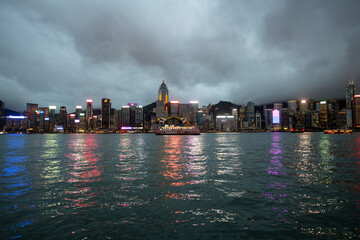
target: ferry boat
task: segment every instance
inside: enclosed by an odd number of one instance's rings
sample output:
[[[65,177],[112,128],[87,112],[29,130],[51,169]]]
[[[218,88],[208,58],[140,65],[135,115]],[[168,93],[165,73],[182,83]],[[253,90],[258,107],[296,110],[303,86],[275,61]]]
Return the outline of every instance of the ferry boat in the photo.
[[[305,130],[305,128],[301,126],[293,128],[290,129],[291,134],[292,133],[303,133]]]
[[[167,119],[166,119],[163,126],[159,127],[156,132],[156,135],[200,135],[200,132],[197,126],[193,126],[189,123],[188,122],[184,123],[183,122],[179,117],[171,117]]]
[[[350,129],[326,129],[325,131],[324,129],[324,134],[350,134],[354,131]]]

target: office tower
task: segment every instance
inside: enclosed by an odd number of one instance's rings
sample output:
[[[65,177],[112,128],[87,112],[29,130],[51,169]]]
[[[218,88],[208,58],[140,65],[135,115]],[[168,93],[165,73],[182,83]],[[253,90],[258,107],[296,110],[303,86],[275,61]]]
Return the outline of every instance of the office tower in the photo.
[[[240,129],[243,129],[243,122],[246,121],[246,106],[241,106],[239,110],[239,117]]]
[[[257,130],[260,130],[262,128],[261,119],[261,113],[257,111],[255,115],[256,120],[255,123],[256,121],[255,125]]]
[[[274,109],[277,110],[281,110],[283,106],[282,107],[282,103],[274,103]]]
[[[360,95],[355,95],[354,98],[354,111],[353,109],[354,117],[354,127],[356,128],[360,128]]]
[[[250,102],[248,102],[246,108],[246,120],[248,123],[248,128],[253,129],[255,128],[255,120],[254,103]]]
[[[169,94],[168,89],[166,85],[163,79],[163,81],[159,88],[158,93],[158,100],[163,102],[166,103],[169,101]]]
[[[56,106],[49,106],[49,131],[52,132],[53,132],[56,124],[57,124],[56,115]]]
[[[40,109],[39,107],[40,118],[39,131],[42,132],[48,132],[49,130],[49,108],[47,107],[41,107]]]
[[[313,111],[317,110],[316,109],[316,103],[314,99],[309,99],[308,102],[308,110]]]
[[[320,101],[320,112],[319,119],[320,127],[326,129],[328,128],[328,109],[327,102],[325,101]]]
[[[144,125],[144,120],[143,107],[141,106],[136,106],[135,111],[135,123],[134,127],[142,129]]]
[[[36,111],[38,111],[38,104],[31,103],[27,103],[27,107],[26,114],[28,122],[28,128],[31,130],[36,130],[37,126],[36,117]]]
[[[5,109],[5,103],[2,101],[0,101],[0,131],[1,133],[4,129],[5,124],[5,120],[1,117],[4,115]]]
[[[82,106],[78,105],[77,104],[75,113],[76,117],[75,115],[76,119],[78,119],[80,118],[80,113],[82,113]]]
[[[235,117],[231,115],[217,115],[216,118],[216,130],[223,131],[227,131],[227,132],[231,131],[235,131],[236,130],[235,125]]]
[[[86,102],[86,110],[85,114],[86,122],[86,127],[88,131],[93,130],[93,123],[92,125],[93,121],[92,122],[93,114],[93,100],[91,99],[87,99]]]
[[[352,80],[346,88],[346,111],[347,127],[350,128],[352,127],[353,123],[353,101],[355,93],[355,88],[354,83]]]
[[[169,115],[170,117],[174,116],[178,116],[179,118],[179,101],[170,101],[169,110]]]
[[[238,115],[238,110],[237,108],[233,108],[232,110],[232,114],[230,115],[234,116],[235,125],[235,129],[237,132],[238,128],[238,124],[239,120]]]
[[[190,105],[188,104],[183,104],[179,103],[179,115],[178,115],[182,120],[187,122],[190,121]]]
[[[130,127],[131,125],[131,124],[130,120],[131,116],[130,106],[122,106],[121,113],[121,123],[122,127]]]
[[[114,129],[116,130],[120,130],[121,128],[121,110],[115,110],[114,113]]]
[[[102,101],[102,107],[101,114],[102,118],[101,123],[101,128],[104,129],[109,129],[110,127],[110,119],[111,103],[111,99],[103,98]]]
[[[190,117],[189,122],[193,125],[198,125],[198,101],[190,101],[189,107],[190,113]]]
[[[294,112],[292,113],[296,112],[297,108],[297,102],[296,100],[292,100],[287,102],[288,107],[288,111],[290,112]]]
[[[61,106],[60,109],[59,118],[58,122],[59,126],[63,127],[63,129],[64,133],[67,129],[67,111],[65,106]]]
[[[300,104],[299,109],[302,114],[305,114],[308,110],[308,104],[306,100],[304,99],[300,101]]]

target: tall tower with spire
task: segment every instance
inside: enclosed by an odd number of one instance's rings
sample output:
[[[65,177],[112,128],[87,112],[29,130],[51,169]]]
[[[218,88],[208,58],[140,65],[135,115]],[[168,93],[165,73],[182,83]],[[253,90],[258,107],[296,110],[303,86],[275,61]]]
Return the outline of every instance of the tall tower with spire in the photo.
[[[164,102],[164,103],[168,103],[169,99],[169,94],[168,89],[165,83],[164,82],[164,78],[163,81],[159,88],[158,93],[158,100]]]

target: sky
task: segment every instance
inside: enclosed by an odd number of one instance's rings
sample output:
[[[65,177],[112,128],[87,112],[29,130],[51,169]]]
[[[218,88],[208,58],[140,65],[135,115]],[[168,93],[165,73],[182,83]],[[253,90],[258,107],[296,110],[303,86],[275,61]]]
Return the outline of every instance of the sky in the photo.
[[[155,0],[100,1],[96,0],[59,1],[38,0],[27,1],[2,0],[0,6],[0,100],[5,101],[6,108],[19,111],[25,110],[27,102],[38,103],[40,107],[52,105],[63,105],[72,111],[77,104],[85,107],[86,98],[93,98],[95,107],[101,107],[101,98],[112,98],[112,107],[118,109],[130,102],[136,102],[144,106],[157,100],[157,91],[164,78],[169,90],[170,99],[185,103],[197,99],[200,106],[217,103],[221,100],[242,104],[252,101],[257,105],[294,99],[313,98],[317,100],[336,98],[345,98],[345,87],[353,78],[356,88],[360,88],[360,1],[356,0],[270,0],[256,1],[226,0]]]

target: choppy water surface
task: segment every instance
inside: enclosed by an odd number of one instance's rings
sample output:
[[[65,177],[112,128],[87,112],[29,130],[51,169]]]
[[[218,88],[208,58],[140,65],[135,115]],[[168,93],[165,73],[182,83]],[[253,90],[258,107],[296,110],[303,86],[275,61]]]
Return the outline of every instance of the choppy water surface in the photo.
[[[0,239],[7,239],[52,239],[118,239],[122,238],[175,239],[243,238],[252,239],[360,239],[360,134],[344,135],[325,135],[321,133],[290,134],[286,133],[223,134],[219,133],[196,136],[157,136],[150,134],[83,135],[12,135],[0,136]]]

